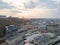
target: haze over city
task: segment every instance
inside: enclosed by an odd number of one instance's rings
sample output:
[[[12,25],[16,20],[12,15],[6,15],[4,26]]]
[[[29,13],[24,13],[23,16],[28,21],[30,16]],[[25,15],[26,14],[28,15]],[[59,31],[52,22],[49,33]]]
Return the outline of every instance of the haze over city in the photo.
[[[0,0],[0,45],[60,45],[60,0]]]
[[[28,18],[60,18],[60,8],[59,10],[60,6],[60,0],[0,0],[0,15],[3,15],[16,17],[23,18],[21,17]]]

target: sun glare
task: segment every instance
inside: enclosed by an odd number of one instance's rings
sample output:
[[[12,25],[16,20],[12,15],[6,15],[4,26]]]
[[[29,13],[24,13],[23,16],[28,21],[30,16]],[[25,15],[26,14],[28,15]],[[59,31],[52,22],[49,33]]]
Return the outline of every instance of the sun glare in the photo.
[[[28,16],[29,15],[29,11],[22,11],[22,13],[24,16]]]

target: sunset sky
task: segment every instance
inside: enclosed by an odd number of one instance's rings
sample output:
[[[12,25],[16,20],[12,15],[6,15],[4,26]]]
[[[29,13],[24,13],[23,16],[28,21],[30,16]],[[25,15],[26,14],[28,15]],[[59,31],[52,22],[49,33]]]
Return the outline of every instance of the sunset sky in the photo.
[[[22,18],[20,17],[29,18],[60,18],[60,0],[0,0],[0,15],[12,16]]]

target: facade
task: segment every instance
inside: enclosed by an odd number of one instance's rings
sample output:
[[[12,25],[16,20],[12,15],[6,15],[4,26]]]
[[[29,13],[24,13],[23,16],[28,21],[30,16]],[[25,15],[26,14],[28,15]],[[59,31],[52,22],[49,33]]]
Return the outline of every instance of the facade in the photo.
[[[39,28],[40,32],[46,32],[46,28],[47,26],[43,24],[39,26],[41,27]]]
[[[17,30],[18,30],[17,26],[13,25],[9,25],[11,26],[6,26],[6,37],[9,38],[17,34]]]
[[[48,24],[46,30],[49,31],[58,31],[59,29],[59,25],[57,24]]]

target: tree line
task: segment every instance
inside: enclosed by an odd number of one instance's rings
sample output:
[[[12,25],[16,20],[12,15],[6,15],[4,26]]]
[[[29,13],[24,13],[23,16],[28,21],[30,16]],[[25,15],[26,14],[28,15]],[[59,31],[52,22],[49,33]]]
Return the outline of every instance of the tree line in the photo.
[[[5,26],[14,25],[18,25],[27,24],[25,23],[30,21],[29,20],[17,18],[12,17],[14,18],[0,18],[0,26]]]

